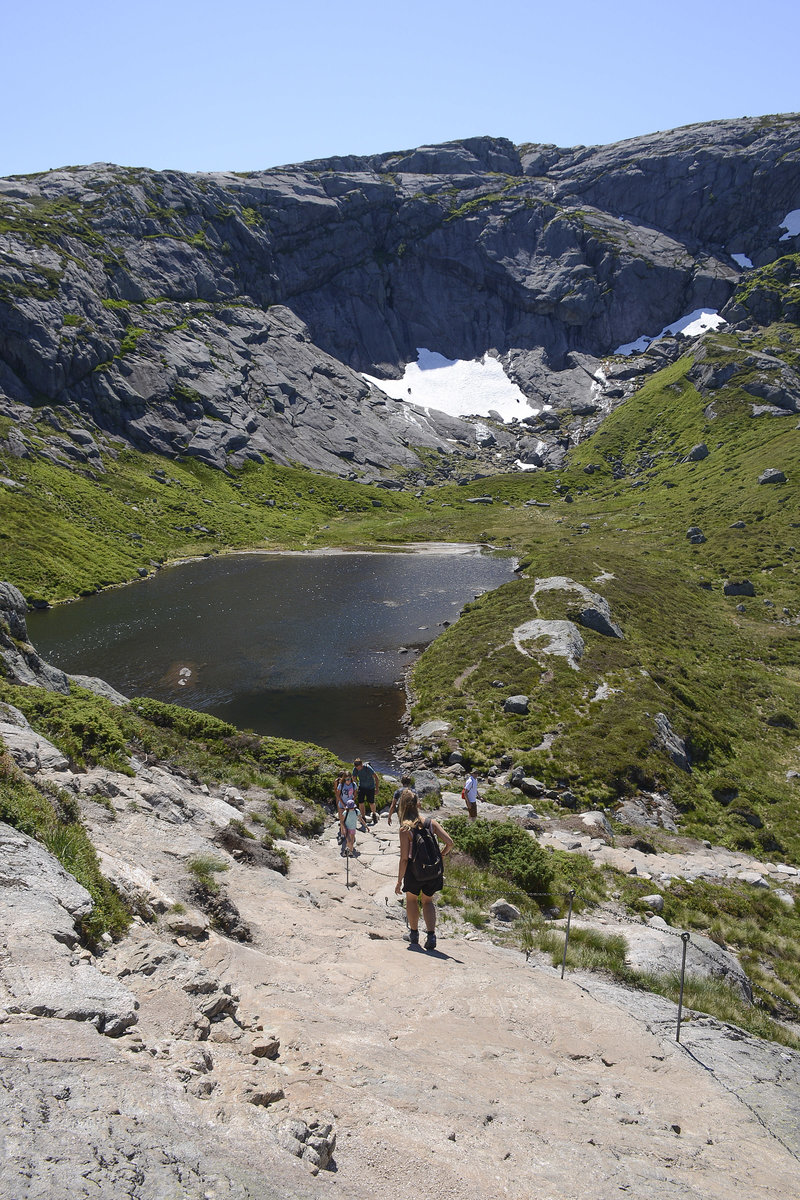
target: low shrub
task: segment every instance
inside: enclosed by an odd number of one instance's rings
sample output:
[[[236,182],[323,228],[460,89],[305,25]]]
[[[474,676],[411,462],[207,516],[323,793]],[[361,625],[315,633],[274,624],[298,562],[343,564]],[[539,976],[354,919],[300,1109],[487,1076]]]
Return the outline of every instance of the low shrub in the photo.
[[[546,851],[524,830],[511,822],[477,820],[471,823],[467,817],[455,817],[445,822],[445,827],[458,848],[470,856],[474,862],[511,881],[529,895],[548,896],[553,876],[553,869]]]
[[[131,707],[140,716],[157,726],[171,730],[187,738],[217,741],[226,738],[235,738],[238,734],[236,727],[209,714],[147,698],[137,698],[131,701]]]
[[[68,696],[38,688],[14,688],[13,703],[22,710],[32,725],[50,740],[75,764],[82,767],[98,765],[130,775],[132,774],[126,742],[109,702],[86,690],[74,686]]]

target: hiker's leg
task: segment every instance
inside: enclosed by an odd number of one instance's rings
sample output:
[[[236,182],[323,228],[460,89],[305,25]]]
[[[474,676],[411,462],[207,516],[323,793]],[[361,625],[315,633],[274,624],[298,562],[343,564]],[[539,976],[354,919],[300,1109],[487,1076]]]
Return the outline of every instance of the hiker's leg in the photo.
[[[470,820],[475,820],[477,817],[477,805],[474,801],[473,803],[467,802],[467,806]]]
[[[406,892],[406,911],[408,920],[409,928],[417,931],[419,922],[419,909],[418,898],[416,893]]]
[[[428,932],[434,932],[436,923],[436,914],[435,905],[432,897],[426,896],[423,892],[422,897],[422,910],[425,927]]]

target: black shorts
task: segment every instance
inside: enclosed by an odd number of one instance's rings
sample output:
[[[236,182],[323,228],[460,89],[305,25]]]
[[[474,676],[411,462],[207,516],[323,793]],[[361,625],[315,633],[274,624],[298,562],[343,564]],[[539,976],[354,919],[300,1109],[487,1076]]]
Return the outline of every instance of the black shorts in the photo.
[[[363,803],[372,807],[375,807],[375,798],[376,796],[375,789],[367,789],[359,786],[358,791],[357,801],[359,805]]]
[[[431,880],[420,882],[417,878],[412,865],[409,863],[404,874],[403,885],[403,891],[409,893],[418,894],[422,893],[427,896],[432,896],[443,889],[444,884],[443,873]]]

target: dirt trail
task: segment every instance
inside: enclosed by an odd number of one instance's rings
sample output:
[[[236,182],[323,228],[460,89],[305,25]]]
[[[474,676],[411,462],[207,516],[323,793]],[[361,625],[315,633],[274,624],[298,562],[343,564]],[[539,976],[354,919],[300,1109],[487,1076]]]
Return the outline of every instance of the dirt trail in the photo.
[[[246,947],[214,936],[201,953],[203,962],[238,988],[244,1009],[259,1012],[281,1038],[286,1097],[293,1111],[331,1115],[337,1126],[336,1172],[322,1172],[315,1183],[320,1193],[388,1200],[407,1193],[451,1200],[496,1200],[498,1194],[520,1200],[605,1200],[617,1191],[640,1190],[652,1200],[760,1198],[782,1200],[796,1192],[798,1159],[705,1068],[654,1023],[635,1017],[609,986],[593,996],[578,976],[567,977],[479,938],[449,936],[446,925],[436,953],[410,948],[402,939],[405,921],[394,896],[398,850],[396,826],[389,830],[384,818],[374,832],[359,835],[360,857],[351,863],[351,888],[333,835],[294,847],[289,878],[236,866],[226,878],[227,889],[254,931],[254,944]]]

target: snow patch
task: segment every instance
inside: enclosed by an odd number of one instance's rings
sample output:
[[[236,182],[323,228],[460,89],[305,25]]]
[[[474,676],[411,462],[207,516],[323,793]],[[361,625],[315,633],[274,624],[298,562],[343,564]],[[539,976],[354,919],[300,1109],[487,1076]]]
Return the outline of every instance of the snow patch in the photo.
[[[800,209],[796,209],[789,212],[780,223],[779,227],[783,228],[787,231],[780,237],[779,241],[786,241],[793,237],[800,235]]]
[[[749,269],[753,267],[753,264],[750,258],[746,255],[742,253],[735,253],[730,256],[739,266],[745,269]]]
[[[433,409],[455,417],[497,415],[504,422],[522,419],[539,411],[531,407],[520,388],[509,379],[500,361],[487,354],[477,361],[447,359],[441,355],[424,348],[417,348],[417,363],[408,363],[401,380],[383,380],[364,374],[364,378],[393,399],[425,409]]]
[[[666,326],[656,336],[643,335],[634,341],[622,345],[616,348],[612,353],[627,356],[634,353],[644,352],[651,343],[668,334],[682,333],[687,337],[694,337],[725,324],[725,320],[720,316],[716,310],[708,309],[697,309],[672,323]]]

